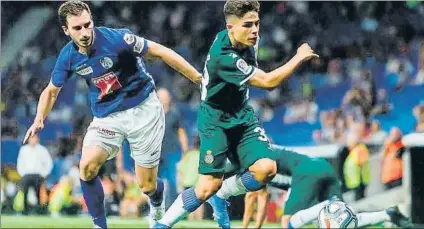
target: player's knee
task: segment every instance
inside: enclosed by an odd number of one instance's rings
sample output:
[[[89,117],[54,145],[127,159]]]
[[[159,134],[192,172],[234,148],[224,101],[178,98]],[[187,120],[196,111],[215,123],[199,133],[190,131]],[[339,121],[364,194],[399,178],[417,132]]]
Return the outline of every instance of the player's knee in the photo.
[[[257,161],[251,166],[250,171],[254,173],[255,177],[259,182],[264,183],[268,182],[269,181],[276,175],[277,169],[276,162],[273,160],[266,158]]]
[[[222,180],[216,179],[209,181],[203,185],[200,186],[196,186],[196,194],[200,195],[198,196],[199,200],[205,200],[212,196],[213,195],[221,188],[222,184]]]
[[[146,182],[142,183],[138,183],[140,190],[145,194],[149,196],[153,194],[156,190],[156,182]]]
[[[101,165],[95,162],[86,160],[81,160],[80,163],[80,178],[83,180],[88,181],[93,179],[96,177],[101,166]]]
[[[213,181],[210,186],[205,188],[204,191],[204,195],[209,197],[213,195],[221,188],[222,184],[222,182],[218,181]]]

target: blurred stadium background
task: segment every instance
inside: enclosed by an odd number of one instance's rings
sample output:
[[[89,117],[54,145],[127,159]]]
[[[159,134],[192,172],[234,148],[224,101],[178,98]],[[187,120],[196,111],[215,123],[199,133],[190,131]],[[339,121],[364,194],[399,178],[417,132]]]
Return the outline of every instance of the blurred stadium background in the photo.
[[[424,223],[423,213],[418,211],[417,205],[424,204],[422,194],[422,159],[423,148],[416,144],[424,141],[424,124],[424,4],[418,1],[392,2],[297,2],[262,2],[259,59],[260,68],[270,70],[289,59],[301,43],[308,42],[321,57],[300,69],[280,87],[270,91],[251,89],[250,102],[260,117],[269,138],[276,144],[294,149],[311,156],[327,158],[338,171],[341,179],[352,179],[344,167],[347,156],[360,146],[361,155],[370,166],[370,171],[359,175],[364,177],[358,186],[345,187],[346,200],[359,210],[370,211],[400,203],[402,212],[410,215],[415,223]],[[61,2],[15,2],[1,1],[1,8],[1,179],[2,227],[90,227],[88,215],[81,219],[87,224],[76,225],[68,217],[63,221],[49,222],[50,217],[59,217],[65,214],[87,215],[78,182],[78,164],[84,132],[91,119],[85,82],[72,78],[62,90],[60,97],[45,123],[45,129],[39,133],[40,144],[46,146],[54,162],[38,197],[31,190],[29,201],[34,206],[28,214],[45,215],[40,218],[20,217],[23,205],[17,161],[24,134],[33,121],[39,96],[43,88],[47,85],[59,51],[69,40],[63,33],[56,19],[57,9]],[[95,1],[89,3],[97,26],[125,27],[148,39],[159,42],[177,51],[199,70],[203,68],[206,55],[216,33],[225,28],[222,12],[224,2],[117,2]],[[145,199],[139,196],[132,180],[132,165],[128,147],[125,143],[120,157],[104,165],[103,174],[107,212],[112,217],[143,218]],[[196,134],[196,109],[200,98],[198,86],[179,76],[162,62],[150,62],[147,66],[158,87],[167,89],[171,93],[173,109],[178,110],[179,125],[186,130],[191,148]],[[272,189],[266,222],[276,223],[284,210],[284,191]],[[233,219],[240,220],[243,213],[243,197],[232,198],[231,214]],[[65,202],[51,206],[60,198],[53,194],[65,186],[70,186],[69,192],[64,192]],[[189,227],[214,227],[213,223],[205,224],[187,221]],[[136,209],[122,212],[122,208],[129,208],[128,199],[138,202]],[[211,219],[210,209],[206,207],[203,219]],[[136,220],[130,221],[122,227],[138,226]],[[72,204],[74,208],[64,213],[63,208]],[[179,176],[179,192],[185,178]],[[405,144],[405,138],[412,139]],[[42,202],[38,207],[37,198]]]

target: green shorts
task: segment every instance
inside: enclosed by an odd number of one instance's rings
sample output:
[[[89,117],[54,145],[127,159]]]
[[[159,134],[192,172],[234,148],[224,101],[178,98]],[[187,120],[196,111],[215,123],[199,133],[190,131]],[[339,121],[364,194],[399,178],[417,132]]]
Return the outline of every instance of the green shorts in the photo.
[[[242,171],[247,169],[258,160],[264,158],[269,158],[275,161],[275,156],[268,139],[258,119],[250,106],[244,109],[244,111],[237,115],[242,118],[234,120],[219,122],[216,117],[223,114],[216,114],[216,111],[203,107],[199,108],[197,124],[201,142],[200,150],[199,171],[200,174],[210,174],[215,173],[224,174],[227,157],[231,163],[238,166]]]
[[[313,206],[335,195],[341,199],[342,197],[341,183],[330,164],[323,159],[314,159],[312,160],[306,160],[300,163],[293,173],[292,176],[292,184],[288,195],[288,199],[285,205],[284,215],[292,215],[299,211]]]

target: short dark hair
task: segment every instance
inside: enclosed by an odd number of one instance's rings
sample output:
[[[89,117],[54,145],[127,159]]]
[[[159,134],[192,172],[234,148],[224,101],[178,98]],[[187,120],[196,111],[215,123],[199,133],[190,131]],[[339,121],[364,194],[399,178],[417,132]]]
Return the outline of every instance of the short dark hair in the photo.
[[[67,26],[67,18],[69,15],[78,16],[85,10],[87,10],[91,17],[91,11],[88,5],[85,3],[81,1],[76,0],[72,0],[70,1],[65,2],[59,7],[58,12],[58,16],[60,24],[64,26]]]
[[[242,17],[248,12],[252,11],[259,12],[260,8],[260,5],[258,1],[254,0],[227,0],[227,1],[224,6],[224,13],[226,20],[229,16],[234,15],[240,18]]]

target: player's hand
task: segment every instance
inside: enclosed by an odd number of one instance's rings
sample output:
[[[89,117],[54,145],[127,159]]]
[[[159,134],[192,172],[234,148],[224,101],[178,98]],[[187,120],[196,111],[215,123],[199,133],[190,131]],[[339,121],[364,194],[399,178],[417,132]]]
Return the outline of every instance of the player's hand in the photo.
[[[28,130],[29,131],[27,131],[22,144],[25,144],[29,138],[33,137],[38,131],[44,128],[44,124],[42,119],[37,119],[37,117],[34,121],[34,122]]]
[[[315,54],[311,47],[306,43],[303,43],[297,50],[297,54],[302,61],[306,61],[312,58],[319,58],[319,55]]]

